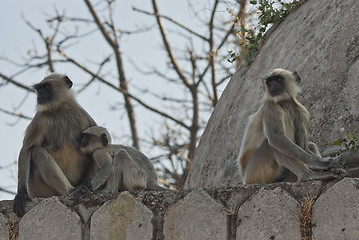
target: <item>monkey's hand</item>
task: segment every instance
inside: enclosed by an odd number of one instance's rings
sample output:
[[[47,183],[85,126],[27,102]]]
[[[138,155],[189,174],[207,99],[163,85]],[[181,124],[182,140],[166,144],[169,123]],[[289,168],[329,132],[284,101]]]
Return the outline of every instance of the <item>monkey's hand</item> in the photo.
[[[13,209],[16,214],[19,217],[23,217],[21,216],[25,215],[25,205],[26,201],[30,200],[30,198],[28,194],[26,189],[19,189],[14,199],[13,204]]]
[[[315,170],[322,170],[327,171],[333,169],[343,169],[343,166],[335,162],[331,161],[322,161],[324,160],[320,158],[319,157],[317,161],[315,161],[315,164],[310,164],[310,169]]]
[[[347,171],[342,167],[337,167],[339,168],[330,168],[329,171],[337,175],[339,179],[340,178],[347,177],[348,175]]]
[[[79,203],[80,198],[84,195],[88,193],[92,193],[93,191],[93,187],[91,182],[86,182],[88,183],[84,183],[76,187],[71,193],[72,196],[75,204]]]

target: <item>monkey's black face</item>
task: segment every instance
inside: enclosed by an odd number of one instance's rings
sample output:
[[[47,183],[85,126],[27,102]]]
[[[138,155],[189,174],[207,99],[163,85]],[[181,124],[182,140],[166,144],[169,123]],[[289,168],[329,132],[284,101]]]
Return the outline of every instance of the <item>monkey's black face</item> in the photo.
[[[106,140],[106,144],[102,141],[104,141],[102,135],[99,136],[91,134],[85,133],[83,133],[82,136],[80,143],[80,148],[81,152],[86,153],[92,153],[97,149],[101,148],[107,145],[107,137]]]
[[[35,84],[34,87],[37,92],[37,100],[38,104],[45,104],[51,101],[53,96],[52,97],[52,92],[51,85],[48,83],[43,83],[41,84]]]
[[[266,79],[266,85],[272,97],[277,96],[283,93],[283,91],[285,88],[285,81],[283,76],[277,75],[273,75],[275,76],[271,76],[267,78]]]

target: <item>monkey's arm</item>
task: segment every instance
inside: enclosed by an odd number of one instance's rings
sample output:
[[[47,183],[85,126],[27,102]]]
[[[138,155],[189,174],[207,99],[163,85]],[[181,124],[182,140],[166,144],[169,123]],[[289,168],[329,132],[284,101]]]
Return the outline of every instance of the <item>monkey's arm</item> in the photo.
[[[295,142],[298,146],[305,150],[307,146],[307,130],[306,130],[304,125],[300,116],[299,116],[295,119],[294,120],[294,129],[295,137],[294,135]]]
[[[27,200],[30,200],[28,193],[27,187],[28,177],[29,179],[30,163],[30,158],[31,150],[22,148],[19,155],[18,164],[18,184],[17,193],[14,199],[13,205],[13,209],[14,211],[17,215],[19,217],[23,216],[25,213],[25,204]]]
[[[310,168],[317,170],[326,170],[332,168],[337,168],[341,166],[332,162],[327,162],[323,161],[318,157],[310,154],[305,151],[285,136],[284,131],[284,126],[281,107],[273,105],[268,108],[271,112],[264,110],[263,117],[263,125],[264,133],[267,139],[269,144],[283,154],[292,159],[299,161],[306,165]]]
[[[110,155],[106,150],[106,148],[96,150],[93,154],[93,159],[98,166],[100,170],[91,182],[92,187],[91,191],[95,191],[101,187],[110,177],[113,174],[114,168],[112,161],[112,157]]]

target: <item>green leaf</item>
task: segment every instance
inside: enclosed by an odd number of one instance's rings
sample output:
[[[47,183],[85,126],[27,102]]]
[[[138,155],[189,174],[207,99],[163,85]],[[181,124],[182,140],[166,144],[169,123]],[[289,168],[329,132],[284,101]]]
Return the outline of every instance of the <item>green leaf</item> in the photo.
[[[332,145],[335,146],[341,146],[343,143],[344,139],[342,138],[337,139]]]
[[[351,132],[347,132],[347,134],[348,138],[353,139],[355,138],[354,134]]]

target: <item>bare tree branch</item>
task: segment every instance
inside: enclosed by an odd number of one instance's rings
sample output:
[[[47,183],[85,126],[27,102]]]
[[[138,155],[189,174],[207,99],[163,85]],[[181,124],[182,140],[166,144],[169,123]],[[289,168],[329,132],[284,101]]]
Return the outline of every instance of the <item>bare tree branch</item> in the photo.
[[[114,89],[121,92],[122,93],[129,97],[130,97],[147,109],[162,116],[163,117],[168,118],[168,119],[173,121],[181,126],[186,128],[189,129],[189,127],[184,123],[166,113],[162,112],[159,110],[147,104],[143,101],[131,94],[126,91],[126,90],[116,86],[106,80],[100,76],[97,75],[84,66],[79,63],[72,58],[70,57],[59,49],[58,48],[59,53],[63,56],[70,62],[74,64],[81,69],[92,76],[96,78],[100,81]]]
[[[6,113],[6,114],[21,118],[29,120],[32,120],[32,118],[24,115],[20,113],[16,113],[0,108],[0,112]]]
[[[8,77],[1,73],[0,72],[0,77],[6,81],[11,83],[21,88],[31,92],[35,92],[35,90],[30,87],[26,86],[22,84],[17,81],[13,80],[12,78]]]
[[[24,16],[23,15],[23,19],[28,26],[39,34],[41,38],[45,44],[47,53],[47,64],[49,67],[50,72],[55,72],[55,71],[52,59],[52,47],[54,43],[54,40],[59,30],[60,25],[61,21],[61,18],[58,19],[60,19],[57,23],[53,33],[52,36],[45,37],[40,29],[35,28],[29,21],[24,18]]]
[[[112,20],[112,34],[114,35],[114,39],[111,38],[108,32],[104,27],[95,10],[90,1],[91,0],[84,0],[88,8],[103,36],[114,51],[116,57],[117,69],[119,77],[120,87],[122,89],[127,93],[128,91],[127,81],[125,75],[122,58],[121,52],[115,27]],[[135,115],[133,106],[131,102],[131,98],[126,94],[124,94],[124,99],[130,126],[132,135],[133,146],[139,149],[139,140],[137,128]],[[110,16],[111,18],[111,13]]]
[[[0,191],[14,195],[16,195],[16,193],[12,191],[4,189],[5,188],[0,187]]]
[[[104,67],[106,63],[110,61],[111,55],[109,56],[102,61],[99,65],[99,67],[96,73],[96,75],[100,75],[100,73],[103,67]],[[79,93],[80,93],[86,89],[96,78],[97,77],[92,76],[92,77],[89,82],[88,82],[83,86],[81,86],[83,87],[76,92]]]
[[[218,99],[217,89],[216,78],[216,71],[215,67],[217,51],[215,51],[214,42],[214,32],[213,34],[214,28],[214,20],[216,11],[218,4],[218,0],[215,0],[215,1],[212,12],[209,25],[210,39],[209,43],[210,47],[210,63],[209,63],[211,67],[212,88],[213,98],[212,97],[213,102],[213,106],[216,106]]]
[[[178,22],[172,18],[169,17],[165,15],[158,15],[161,17],[168,20],[178,26],[192,34],[202,39],[203,40],[208,42],[209,40],[209,39],[203,36],[198,33],[197,33],[186,26]],[[133,10],[136,11],[149,15],[157,16],[156,13],[153,13],[133,7]]]
[[[160,14],[158,13],[158,9],[156,0],[152,0],[152,2],[154,10],[158,25],[159,26],[163,42],[165,46],[167,52],[169,56],[171,62],[175,70],[179,77],[183,82],[185,86],[190,87],[190,84],[188,80],[185,76],[182,69],[180,67],[175,57],[166,34],[162,21]]]

